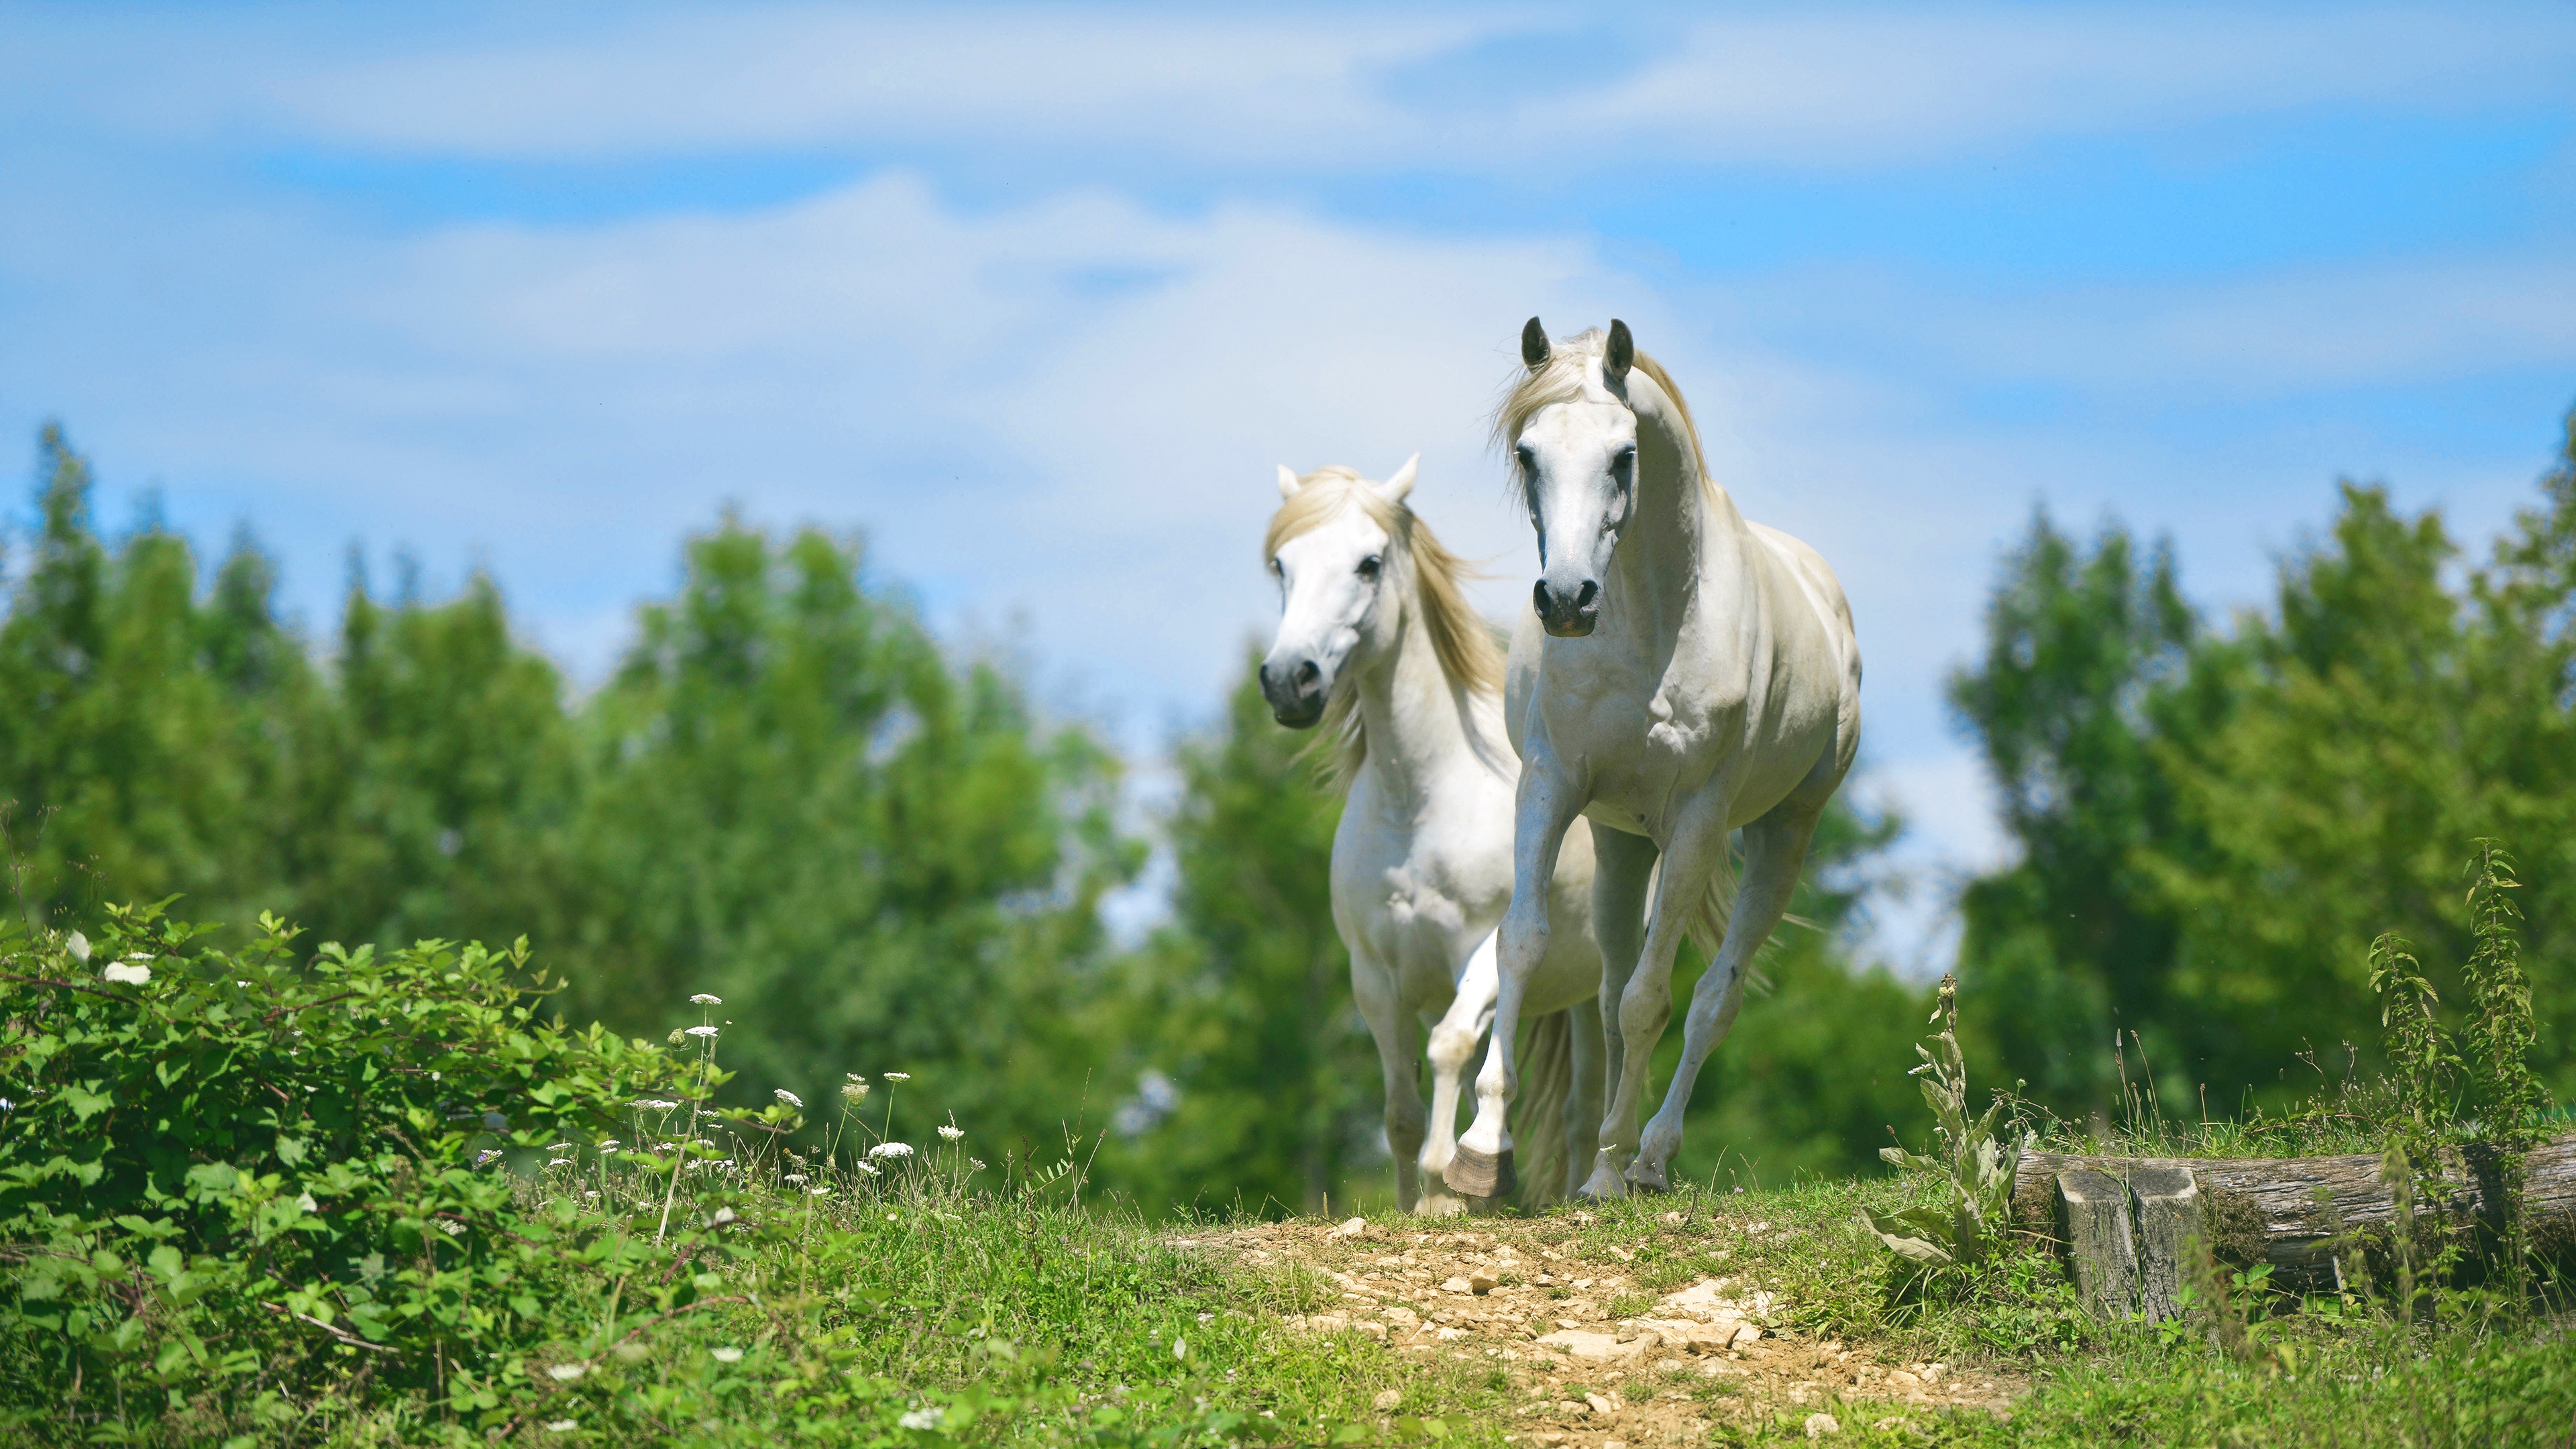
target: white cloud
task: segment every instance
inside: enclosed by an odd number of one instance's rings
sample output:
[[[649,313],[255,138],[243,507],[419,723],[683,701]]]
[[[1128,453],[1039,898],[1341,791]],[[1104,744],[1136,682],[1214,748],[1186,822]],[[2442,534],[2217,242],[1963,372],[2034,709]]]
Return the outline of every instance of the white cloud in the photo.
[[[2472,22],[2445,7],[2191,11],[2163,6],[1778,9],[1711,17],[1634,17],[1588,29],[1550,11],[1188,10],[951,7],[908,14],[807,6],[629,8],[532,20],[516,10],[451,15],[446,26],[281,26],[260,18],[51,16],[52,65],[16,70],[43,107],[84,109],[95,124],[189,131],[248,126],[320,146],[427,156],[588,160],[885,146],[1003,147],[1026,156],[1369,171],[1428,166],[1498,174],[1666,160],[1867,166],[2020,144],[2040,137],[2134,132],[2341,103],[2428,112],[2557,100],[2576,50],[2576,22],[2556,6],[2488,7]],[[1561,50],[1562,68],[1496,67],[1490,52],[1513,45]]]

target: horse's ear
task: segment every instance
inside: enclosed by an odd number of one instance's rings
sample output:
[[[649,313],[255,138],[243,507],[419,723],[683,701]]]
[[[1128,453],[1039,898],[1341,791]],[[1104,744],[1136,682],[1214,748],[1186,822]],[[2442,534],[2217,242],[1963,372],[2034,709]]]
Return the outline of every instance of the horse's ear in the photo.
[[[1409,493],[1415,482],[1419,457],[1418,451],[1408,459],[1378,490],[1389,503],[1401,502]]]
[[[1635,345],[1631,331],[1623,321],[1614,318],[1611,323],[1604,355],[1605,373],[1613,380],[1623,380],[1635,361]]]
[[[1548,337],[1539,317],[1533,316],[1526,322],[1521,335],[1521,351],[1526,366],[1533,371],[1542,367],[1550,360],[1551,349]]]
[[[1282,464],[1278,466],[1278,487],[1283,500],[1292,498],[1300,491],[1301,483],[1297,474],[1286,465]]]

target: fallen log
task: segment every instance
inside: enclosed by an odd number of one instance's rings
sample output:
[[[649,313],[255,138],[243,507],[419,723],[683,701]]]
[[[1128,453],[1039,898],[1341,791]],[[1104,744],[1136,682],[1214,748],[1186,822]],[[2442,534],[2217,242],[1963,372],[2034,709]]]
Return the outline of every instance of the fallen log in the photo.
[[[2052,1237],[2068,1257],[2087,1298],[2104,1312],[2142,1311],[2160,1318],[2185,1267],[2176,1258],[2185,1240],[2197,1238],[2222,1262],[2274,1265],[2273,1282],[2295,1291],[2332,1291],[2343,1286],[2336,1247],[2363,1234],[2385,1237],[2396,1221],[2396,1196],[2377,1154],[2265,1159],[2150,1158],[2031,1152],[2018,1165],[2012,1206],[2017,1226]],[[2537,1147],[2526,1156],[2522,1210],[2535,1238],[2553,1245],[2576,1237],[2576,1134]],[[2497,1220],[2499,1205],[2488,1200],[2499,1189],[2492,1164],[2453,1162],[2414,1206],[2418,1219],[2461,1226]]]

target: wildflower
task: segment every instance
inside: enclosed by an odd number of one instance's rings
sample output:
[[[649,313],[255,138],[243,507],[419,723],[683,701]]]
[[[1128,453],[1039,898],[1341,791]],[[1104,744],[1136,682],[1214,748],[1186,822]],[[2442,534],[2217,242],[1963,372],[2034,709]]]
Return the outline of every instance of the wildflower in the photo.
[[[603,1139],[598,1145],[599,1150],[605,1152],[613,1151],[621,1146],[620,1139]]]
[[[730,1207],[721,1207],[709,1218],[709,1226],[719,1226],[736,1221],[736,1216]]]
[[[890,1072],[883,1073],[884,1079],[891,1081],[906,1081],[910,1080],[910,1074],[902,1072]]]
[[[502,1156],[500,1151],[489,1149],[478,1152],[474,1165],[479,1168]]]
[[[800,1097],[786,1089],[775,1089],[773,1094],[776,1099],[785,1104],[797,1109],[802,1110],[805,1105]]]
[[[719,1362],[729,1364],[739,1362],[743,1356],[743,1349],[728,1346],[711,1349],[711,1356]]]
[[[299,1196],[297,1203],[301,1210],[307,1213],[315,1213],[319,1211],[317,1203],[310,1192],[306,1191]]]
[[[846,1101],[854,1105],[861,1103],[870,1090],[870,1085],[863,1081],[854,1081],[843,1086],[840,1091]]]
[[[880,1176],[879,1169],[866,1160],[859,1160],[854,1165],[857,1170],[870,1177]]]
[[[944,1420],[944,1410],[934,1405],[907,1412],[897,1420],[901,1427],[914,1430],[929,1430],[939,1428]]]
[[[703,1006],[722,1005],[721,998],[711,994],[701,993],[693,995],[689,998],[690,1003]]]
[[[76,960],[85,963],[91,958],[91,946],[84,934],[75,929],[67,939],[67,949]]]
[[[719,1035],[719,1028],[712,1026],[699,1026],[686,1029],[686,1035],[703,1038],[712,1038]]]
[[[118,963],[107,966],[102,973],[104,979],[110,983],[138,985],[147,984],[151,979],[150,966],[141,964]]]
[[[908,1144],[890,1141],[878,1144],[869,1150],[868,1156],[872,1158],[901,1158],[913,1155],[914,1149]]]
[[[680,1104],[670,1100],[650,1098],[641,1098],[630,1103],[634,1107],[647,1110],[676,1110]]]
[[[1185,1337],[1176,1335],[1172,1350],[1173,1355],[1176,1360],[1185,1361],[1187,1356]]]
[[[828,1195],[830,1191],[829,1187],[818,1186],[810,1189],[810,1195],[817,1197]]]
[[[549,1376],[559,1382],[571,1383],[578,1380],[586,1374],[588,1367],[587,1363],[573,1362],[551,1366],[548,1370]]]
[[[808,1177],[801,1173],[790,1173],[782,1175],[782,1180],[789,1184],[800,1185],[808,1182]]]
[[[867,1080],[862,1074],[854,1073],[845,1073],[847,1080],[852,1082],[863,1083]]]
[[[558,1433],[570,1432],[578,1428],[577,1421],[570,1419],[561,1419],[547,1422],[544,1426],[547,1431]]]
[[[687,1035],[682,1029],[673,1028],[667,1037],[668,1043],[675,1046],[684,1044]]]
[[[437,1228],[451,1237],[464,1235],[467,1226],[458,1222],[442,1220],[436,1223]]]
[[[574,1159],[568,1158],[555,1158],[549,1160],[546,1165],[550,1167],[574,1164]]]
[[[947,1141],[954,1142],[962,1139],[964,1134],[961,1129],[951,1125],[941,1125],[937,1129],[940,1136]]]
[[[972,1170],[979,1171],[985,1170],[986,1166],[981,1160],[970,1156],[967,1160]]]

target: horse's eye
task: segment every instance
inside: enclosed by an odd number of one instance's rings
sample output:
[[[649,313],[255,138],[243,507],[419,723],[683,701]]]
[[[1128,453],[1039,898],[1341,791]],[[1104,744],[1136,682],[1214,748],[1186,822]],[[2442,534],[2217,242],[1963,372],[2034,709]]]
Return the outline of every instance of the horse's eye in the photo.
[[[1269,571],[1273,573],[1275,577],[1284,577],[1284,568],[1280,560],[1275,557],[1269,561]]]
[[[1379,555],[1370,555],[1361,560],[1358,566],[1358,572],[1363,578],[1374,579],[1380,574],[1382,561]]]
[[[1636,452],[1635,447],[1631,446],[1624,449],[1613,458],[1611,467],[1614,471],[1624,475],[1632,470],[1635,462]]]
[[[1518,463],[1526,471],[1535,472],[1536,460],[1534,450],[1526,443],[1516,446],[1515,453]]]

